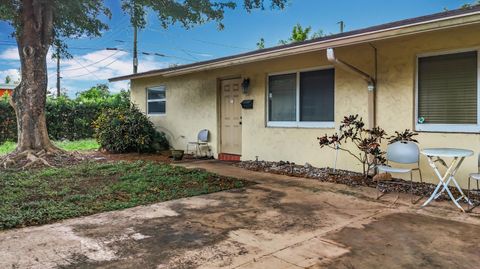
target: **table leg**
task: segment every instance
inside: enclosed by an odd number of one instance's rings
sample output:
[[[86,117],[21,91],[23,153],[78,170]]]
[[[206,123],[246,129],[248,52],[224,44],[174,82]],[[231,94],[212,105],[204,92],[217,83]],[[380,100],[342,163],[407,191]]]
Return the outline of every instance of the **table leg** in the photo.
[[[465,212],[465,210],[463,208],[458,202],[453,195],[449,189],[447,184],[445,183],[444,182],[444,187],[446,190],[450,198],[454,203],[461,211]]]
[[[449,189],[449,183],[453,180],[455,187],[460,191],[461,197],[459,198],[464,198],[470,205],[471,203],[465,195],[456,181],[454,177],[465,158],[466,157],[462,157],[459,161],[458,158],[454,158],[454,159],[443,176],[441,174],[432,158],[428,156],[429,164],[433,169],[440,181],[430,198],[421,206],[423,207],[428,204],[433,200],[438,198],[446,190],[449,197],[460,210],[465,211],[458,202]],[[440,186],[443,186],[442,190],[439,192]]]
[[[455,185],[455,186],[461,195],[461,199],[462,197],[469,205],[473,205],[473,204],[464,193],[461,188],[458,184],[458,183],[453,176],[451,178]]]
[[[450,172],[448,179],[446,182],[446,186],[448,186],[451,180],[454,179],[454,176],[459,168],[463,162],[465,158],[463,156],[458,162],[455,166],[454,162],[455,162],[459,159],[455,158],[454,157],[454,161],[451,163],[450,167],[454,167],[453,171]],[[436,195],[435,199],[437,199],[445,190],[445,185],[444,188]],[[448,169],[444,177],[444,181],[445,180],[448,174]]]
[[[446,179],[451,170],[456,163],[457,162],[457,158],[455,158],[452,162],[452,164],[448,168],[446,174],[442,176],[433,159],[433,157],[429,156],[427,156],[430,165],[434,171],[439,180],[439,182],[434,191],[430,197],[422,206],[423,207],[427,205],[433,200],[437,198],[440,187],[442,186],[444,187],[440,193],[441,194],[445,189],[444,182]]]

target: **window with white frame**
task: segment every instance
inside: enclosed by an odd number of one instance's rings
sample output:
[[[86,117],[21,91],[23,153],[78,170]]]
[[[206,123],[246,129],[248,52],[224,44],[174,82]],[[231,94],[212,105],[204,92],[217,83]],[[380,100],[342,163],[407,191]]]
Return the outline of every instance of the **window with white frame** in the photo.
[[[480,115],[478,107],[480,99],[479,93],[480,89],[478,84],[479,72],[478,50],[472,50],[445,54],[425,55],[418,57],[417,80],[416,130],[421,131],[456,132],[476,132],[480,131],[480,126],[479,121]]]
[[[158,87],[153,87],[147,88],[147,114],[152,115],[161,115],[166,113],[166,91],[164,86],[156,86]]]
[[[323,128],[334,128],[334,68],[327,68],[329,69],[310,70],[279,74],[273,74],[268,76],[268,117],[267,126],[276,127],[300,127]]]

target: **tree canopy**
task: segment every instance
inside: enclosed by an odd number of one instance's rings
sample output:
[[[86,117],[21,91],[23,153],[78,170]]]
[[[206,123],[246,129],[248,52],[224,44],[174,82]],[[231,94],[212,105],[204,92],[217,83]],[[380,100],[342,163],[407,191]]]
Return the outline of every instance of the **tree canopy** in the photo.
[[[54,43],[60,45],[62,53],[66,53],[65,39],[84,37],[100,37],[103,31],[108,29],[107,20],[111,18],[111,12],[103,0],[77,0],[73,1],[57,0],[0,0],[0,20],[8,22],[14,29],[13,36],[17,36],[22,33],[26,23],[21,17],[22,11],[28,6],[31,10],[30,15],[34,17],[37,27],[43,22],[51,25],[51,29],[41,35],[49,45]],[[129,16],[131,24],[141,28],[146,26],[146,12],[152,12],[156,14],[160,23],[164,28],[177,23],[186,28],[190,28],[195,25],[213,21],[217,23],[219,28],[223,28],[222,20],[226,9],[235,9],[239,1],[185,0],[181,1],[175,0],[165,0],[161,1],[151,0],[121,0],[121,6],[124,13]],[[284,8],[288,0],[243,0],[243,6],[247,12],[257,9],[264,9],[267,1],[271,8]]]
[[[311,26],[305,27],[305,28],[301,26],[301,25],[297,23],[293,28],[291,34],[291,36],[286,40],[280,40],[279,43],[283,45],[297,42],[301,42],[307,40],[324,36],[323,32],[324,31],[320,30],[311,34],[312,28]]]

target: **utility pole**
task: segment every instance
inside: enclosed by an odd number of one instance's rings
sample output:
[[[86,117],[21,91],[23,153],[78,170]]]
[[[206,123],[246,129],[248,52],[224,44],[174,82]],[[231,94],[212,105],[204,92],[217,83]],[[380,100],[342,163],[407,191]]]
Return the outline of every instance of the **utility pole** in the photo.
[[[57,71],[57,81],[56,85],[57,89],[57,97],[60,97],[61,93],[61,86],[60,82],[61,78],[60,73],[60,49],[58,45],[57,45],[56,49]]]
[[[339,24],[340,28],[340,33],[343,33],[345,28],[345,24],[343,20],[341,21],[340,21],[336,24]]]
[[[137,27],[135,24],[134,28],[134,32],[133,49],[133,73],[136,74],[138,70],[138,61],[137,44]]]
[[[134,29],[133,46],[133,73],[136,74],[138,70],[138,61],[137,42],[137,33],[138,29],[136,21],[136,4],[134,0],[133,14],[135,23],[134,21],[133,25]]]

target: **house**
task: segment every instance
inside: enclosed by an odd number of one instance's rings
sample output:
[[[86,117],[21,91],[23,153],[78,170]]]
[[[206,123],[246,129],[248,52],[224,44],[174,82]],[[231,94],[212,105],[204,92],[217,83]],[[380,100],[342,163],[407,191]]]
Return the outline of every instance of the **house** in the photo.
[[[5,93],[11,96],[12,92],[17,85],[11,84],[1,84],[0,82],[0,97],[4,95]]]
[[[166,132],[174,148],[184,149],[188,141],[195,141],[197,132],[205,128],[211,131],[211,148],[214,156],[221,159],[289,160],[299,164],[308,163],[319,167],[333,166],[335,153],[328,149],[320,149],[316,138],[325,134],[334,134],[345,115],[359,114],[369,126],[380,126],[390,134],[397,130],[413,129],[419,133],[420,147],[453,147],[473,149],[477,155],[480,151],[480,96],[479,91],[480,5],[380,25],[292,44],[263,49],[207,61],[113,78],[109,81],[131,80],[131,100],[149,116],[159,130]],[[477,171],[477,157],[469,157],[465,161],[457,176],[464,185],[468,173]],[[360,165],[350,155],[339,153],[337,168],[361,171]],[[426,159],[422,156],[421,167],[425,177],[434,178]],[[241,102],[245,100],[253,100],[253,108],[242,109]]]

